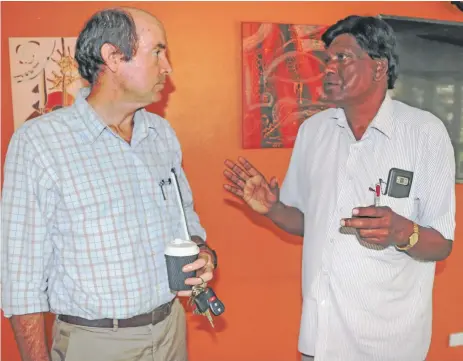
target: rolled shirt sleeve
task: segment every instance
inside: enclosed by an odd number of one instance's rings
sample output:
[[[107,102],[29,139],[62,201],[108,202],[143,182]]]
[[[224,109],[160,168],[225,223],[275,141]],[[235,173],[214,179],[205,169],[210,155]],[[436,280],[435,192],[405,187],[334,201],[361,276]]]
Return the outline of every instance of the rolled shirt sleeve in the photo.
[[[52,228],[57,199],[56,183],[49,171],[45,168],[40,160],[40,154],[27,137],[27,132],[16,132],[10,142],[5,162],[2,201],[2,308],[6,317],[10,316],[49,311],[47,292],[48,269],[52,256],[52,246],[50,238],[50,232]]]

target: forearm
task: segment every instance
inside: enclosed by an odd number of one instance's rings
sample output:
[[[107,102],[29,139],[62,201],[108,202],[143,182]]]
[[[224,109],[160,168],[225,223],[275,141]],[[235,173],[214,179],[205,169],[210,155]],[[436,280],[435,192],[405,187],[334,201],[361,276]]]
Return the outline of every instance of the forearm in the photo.
[[[280,228],[289,233],[302,237],[304,234],[304,214],[297,208],[284,205],[282,202],[277,202],[266,215],[268,218]]]
[[[425,261],[440,261],[446,259],[451,253],[453,242],[446,239],[437,231],[431,228],[419,226],[419,240],[416,245],[407,251],[410,256],[417,259]],[[402,244],[407,242],[409,236],[413,231],[413,223],[410,221],[410,227],[408,227],[403,238]]]
[[[26,315],[14,316],[10,319],[20,353],[22,361],[50,361],[50,356],[48,348],[45,330],[44,313],[35,313]]]

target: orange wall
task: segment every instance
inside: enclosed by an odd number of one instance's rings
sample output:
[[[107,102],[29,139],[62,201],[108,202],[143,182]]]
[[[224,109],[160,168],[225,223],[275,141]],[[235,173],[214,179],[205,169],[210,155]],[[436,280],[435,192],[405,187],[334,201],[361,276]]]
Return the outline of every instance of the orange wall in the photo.
[[[221,267],[214,287],[228,308],[221,318],[216,320],[216,331],[212,333],[206,322],[199,321],[196,317],[189,317],[189,344],[192,361],[294,361],[299,359],[296,347],[300,312],[300,268],[301,248],[297,239],[285,235],[263,219],[254,216],[238,203],[231,201],[222,189],[223,178],[222,173],[224,158],[245,155],[268,175],[275,174],[281,180],[284,176],[291,150],[287,149],[263,150],[241,150],[241,86],[240,21],[265,21],[316,24],[329,24],[349,14],[372,15],[378,13],[459,21],[463,21],[463,14],[448,2],[382,3],[378,2],[282,3],[243,2],[229,3],[131,2],[131,4],[150,11],[161,19],[166,27],[173,69],[172,81],[176,89],[169,96],[165,115],[177,131],[184,150],[184,163],[196,200],[197,209],[208,232],[210,242],[218,251]],[[76,36],[83,23],[94,11],[115,4],[94,2],[20,3],[2,2],[2,149],[2,168],[7,144],[13,129],[7,37],[36,36]],[[463,348],[447,348],[449,333],[463,331],[463,297],[461,278],[463,271],[463,229],[460,222],[457,228],[457,235],[453,254],[445,263],[440,264],[435,286],[435,297],[433,338],[429,361],[452,361],[463,360]],[[2,361],[19,361],[16,346],[6,346],[13,338],[9,323],[2,320]],[[457,185],[457,213],[463,213],[463,185]]]

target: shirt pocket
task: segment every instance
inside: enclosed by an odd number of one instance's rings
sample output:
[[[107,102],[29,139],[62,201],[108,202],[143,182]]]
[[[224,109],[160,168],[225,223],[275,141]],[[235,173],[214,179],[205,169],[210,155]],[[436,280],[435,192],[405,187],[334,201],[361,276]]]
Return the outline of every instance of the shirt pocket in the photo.
[[[381,206],[386,206],[392,209],[393,212],[406,218],[412,221],[416,221],[418,215],[419,207],[419,199],[418,199],[410,194],[410,196],[405,198],[397,198],[386,195],[381,197]]]
[[[172,237],[176,234],[175,230],[178,226],[181,219],[181,211],[178,199],[176,185],[173,178],[173,174],[166,169],[159,175],[152,178],[153,185],[151,195],[150,193],[149,207],[151,210],[152,219],[149,223],[152,234],[156,238],[162,238],[164,234],[169,234],[168,238]],[[154,229],[150,226],[154,225]]]
[[[170,222],[174,228],[179,227],[179,223],[183,221],[183,204],[180,197],[185,196],[177,189],[177,184],[174,180],[174,174],[170,172],[170,180],[169,184],[165,184],[163,188],[164,190],[165,201],[166,211],[169,217]]]

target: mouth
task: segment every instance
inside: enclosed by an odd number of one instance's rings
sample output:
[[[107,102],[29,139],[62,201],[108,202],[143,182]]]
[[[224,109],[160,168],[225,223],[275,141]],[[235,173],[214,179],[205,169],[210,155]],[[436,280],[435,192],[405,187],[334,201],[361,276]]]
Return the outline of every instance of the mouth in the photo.
[[[339,86],[341,85],[340,82],[331,80],[325,80],[324,83],[325,86]]]
[[[329,90],[337,88],[341,88],[341,84],[339,82],[335,82],[329,81],[328,82],[324,82],[324,88],[327,90]]]

